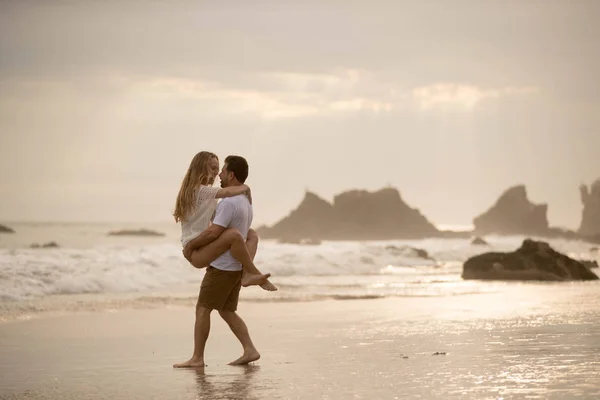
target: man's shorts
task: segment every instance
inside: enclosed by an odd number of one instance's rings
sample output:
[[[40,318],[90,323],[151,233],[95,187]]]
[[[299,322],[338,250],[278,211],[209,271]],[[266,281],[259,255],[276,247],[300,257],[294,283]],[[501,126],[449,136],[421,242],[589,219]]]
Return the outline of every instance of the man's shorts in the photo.
[[[201,286],[199,296],[198,305],[205,308],[223,311],[236,311],[238,303],[241,286],[242,271],[224,271],[208,265]]]

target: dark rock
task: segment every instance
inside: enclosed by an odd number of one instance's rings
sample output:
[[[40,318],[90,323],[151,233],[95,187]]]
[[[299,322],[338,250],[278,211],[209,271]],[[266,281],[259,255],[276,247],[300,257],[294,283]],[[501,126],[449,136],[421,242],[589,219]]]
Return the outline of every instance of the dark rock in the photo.
[[[330,233],[330,227],[325,222],[332,219],[333,211],[333,206],[316,195],[310,192],[306,192],[305,196],[300,205],[287,216],[270,228],[265,226],[257,229],[258,234],[264,238],[280,238],[288,242],[294,242],[298,241],[303,237],[327,237]]]
[[[599,267],[598,262],[594,260],[582,260],[581,262],[587,267],[591,269]]]
[[[145,229],[141,229],[137,230],[122,230],[110,232],[107,234],[110,236],[145,236],[143,237],[150,236],[165,236],[165,234],[163,233]]]
[[[404,248],[393,245],[389,245],[385,247],[385,250],[395,255],[397,255],[404,254],[403,249]]]
[[[434,260],[428,253],[426,250],[418,248],[407,246],[400,246],[400,247],[393,245],[389,245],[385,247],[385,250],[396,256],[401,256],[416,257],[425,259],[430,260]]]
[[[488,245],[488,244],[483,238],[479,237],[474,237],[471,242],[471,244],[476,245]]]
[[[306,238],[301,240],[300,244],[305,245],[319,245],[323,242],[319,239],[311,238]]]
[[[300,244],[301,242],[301,240],[300,239],[290,238],[282,238],[277,241],[277,242],[281,244]]]
[[[520,248],[513,252],[492,252],[479,255],[470,258],[464,263],[462,277],[464,279],[501,280],[531,280],[554,281],[591,280],[599,279],[585,263],[573,259],[552,249],[547,243],[529,239],[525,239]]]
[[[9,227],[8,227],[4,225],[0,224],[0,233],[15,233],[15,231]]]
[[[431,260],[433,259],[428,253],[426,250],[412,247],[410,249],[414,252],[417,257],[425,259]]]
[[[585,241],[589,243],[600,243],[600,234],[596,235],[582,235],[574,231],[566,229],[555,227],[550,227],[546,233],[540,236],[548,238],[560,238],[570,240],[581,240]]]
[[[592,247],[591,249],[590,247],[590,252],[598,252],[599,250],[599,248],[597,247]]]
[[[31,248],[58,248],[60,247],[56,242],[52,241],[53,242],[48,242],[41,245],[37,243],[33,243],[30,247]]]
[[[530,202],[527,197],[526,189],[524,185],[518,185],[506,190],[489,210],[474,219],[475,232],[482,235],[491,233],[508,235],[515,234],[528,234],[543,235],[547,233],[549,228],[547,216],[547,204],[541,204],[537,205]]]
[[[434,356],[441,355],[445,355],[448,353],[444,352],[436,352],[432,354]]]
[[[582,239],[581,235],[574,231],[568,229],[557,227],[549,227],[547,231],[543,236],[550,238],[560,238],[572,240],[577,240]]]
[[[467,239],[472,237],[474,232],[470,231],[459,231],[445,230],[441,230],[433,236],[437,237],[449,239]]]
[[[402,200],[398,191],[392,188],[387,188],[374,192],[370,192],[362,190],[352,190],[336,195],[332,204],[307,191],[301,204],[287,216],[271,227],[262,227],[257,230],[262,238],[282,238],[286,240],[297,240],[304,238],[339,240],[365,240],[415,238],[435,236],[439,234],[438,230],[416,209],[411,208]]]
[[[338,234],[347,234],[350,238],[365,239],[419,238],[437,234],[437,229],[416,209],[411,208],[402,200],[399,192],[392,188],[385,188],[375,192],[369,192],[362,190],[354,190],[342,193],[336,196],[333,204],[336,215]]]
[[[600,244],[600,234],[595,234],[597,235],[591,235],[580,236],[580,238],[590,243],[593,243]]]
[[[591,236],[600,235],[600,177],[589,188],[585,185],[581,185],[580,190],[581,200],[583,205],[582,218],[578,233],[585,236]]]

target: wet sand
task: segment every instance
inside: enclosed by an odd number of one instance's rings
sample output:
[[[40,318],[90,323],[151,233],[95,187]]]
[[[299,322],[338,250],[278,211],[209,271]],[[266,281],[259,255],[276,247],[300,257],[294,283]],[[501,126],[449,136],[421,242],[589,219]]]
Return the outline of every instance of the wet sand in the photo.
[[[535,291],[508,293],[468,295],[443,298],[408,298],[298,303],[241,303],[239,312],[246,321],[262,358],[251,366],[239,367],[226,365],[241,354],[241,348],[223,321],[214,313],[206,354],[207,368],[194,370],[173,369],[171,364],[185,360],[191,355],[193,310],[184,306],[142,310],[123,310],[44,317],[0,325],[0,399],[350,399],[441,398],[598,398],[600,394],[600,313],[594,303],[586,305],[582,300],[598,288],[567,290],[557,296],[552,286],[542,286]],[[549,296],[549,301],[538,301],[541,295]],[[567,304],[580,304],[575,310]]]

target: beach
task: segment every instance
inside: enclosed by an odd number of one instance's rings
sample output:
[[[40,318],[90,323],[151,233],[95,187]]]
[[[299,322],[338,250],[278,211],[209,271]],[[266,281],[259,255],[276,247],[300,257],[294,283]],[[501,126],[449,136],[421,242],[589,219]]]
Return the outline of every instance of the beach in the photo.
[[[397,298],[295,302],[240,302],[239,313],[245,318],[262,359],[244,368],[226,365],[241,354],[239,344],[216,312],[212,317],[212,328],[206,351],[206,367],[198,370],[174,370],[171,365],[191,355],[193,307],[174,305],[145,309],[125,309],[43,316],[0,324],[0,377],[0,399],[298,399],[495,398],[597,398],[600,394],[598,375],[600,364],[600,298],[598,284],[512,284],[497,292],[445,297]]]

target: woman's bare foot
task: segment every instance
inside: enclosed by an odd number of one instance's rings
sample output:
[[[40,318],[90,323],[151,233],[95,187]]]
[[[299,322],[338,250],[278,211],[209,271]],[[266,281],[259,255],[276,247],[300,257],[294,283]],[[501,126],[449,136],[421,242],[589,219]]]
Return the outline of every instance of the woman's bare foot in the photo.
[[[175,364],[174,363],[173,368],[191,368],[206,367],[202,358],[194,358],[192,357],[191,359],[183,363]]]
[[[241,357],[236,360],[229,363],[229,365],[245,365],[251,362],[258,360],[260,357],[260,355],[256,349],[252,349],[254,350],[244,351],[244,353]]]
[[[267,291],[277,291],[278,289],[277,287],[268,280],[266,282],[258,286]]]
[[[243,287],[245,287],[255,285],[261,285],[266,283],[268,278],[270,275],[269,273],[265,274],[255,274],[243,273],[241,283]]]

